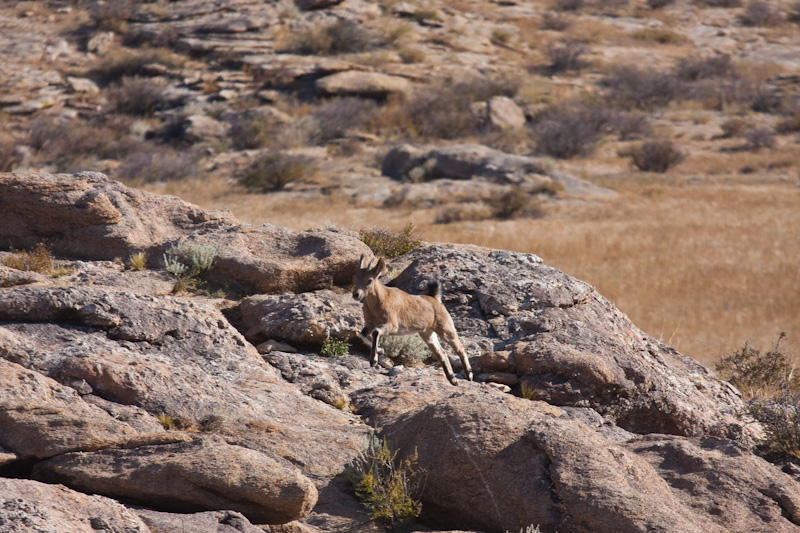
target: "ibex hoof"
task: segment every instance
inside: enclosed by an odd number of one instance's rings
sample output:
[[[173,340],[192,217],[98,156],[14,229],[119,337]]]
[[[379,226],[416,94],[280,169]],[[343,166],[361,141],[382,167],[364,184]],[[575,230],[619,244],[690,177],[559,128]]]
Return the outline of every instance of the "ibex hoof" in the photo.
[[[454,386],[458,386],[458,384],[456,379],[453,375],[452,377],[448,377],[449,382]]]

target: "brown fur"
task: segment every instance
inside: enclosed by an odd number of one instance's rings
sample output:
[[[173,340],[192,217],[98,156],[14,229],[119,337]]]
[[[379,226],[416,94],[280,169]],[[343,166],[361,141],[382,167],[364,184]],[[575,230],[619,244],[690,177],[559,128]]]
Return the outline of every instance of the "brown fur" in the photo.
[[[447,310],[440,300],[431,296],[421,295],[411,295],[399,289],[385,287],[378,278],[386,272],[386,265],[383,258],[368,261],[366,256],[362,256],[359,268],[354,277],[355,287],[353,297],[363,302],[364,321],[366,325],[361,334],[370,336],[372,366],[377,366],[379,353],[378,342],[382,335],[404,335],[418,333],[439,360],[449,381],[455,385],[455,379],[449,359],[443,351],[437,338],[441,338],[452,347],[462,361],[466,378],[472,381],[472,371],[465,351],[459,339],[452,319]]]

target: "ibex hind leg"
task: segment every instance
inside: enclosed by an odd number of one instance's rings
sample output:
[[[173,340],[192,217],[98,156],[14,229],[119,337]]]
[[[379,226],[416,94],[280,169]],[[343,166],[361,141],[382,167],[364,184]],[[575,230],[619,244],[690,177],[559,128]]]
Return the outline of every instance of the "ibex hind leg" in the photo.
[[[473,379],[473,374],[469,360],[463,345],[455,332],[449,332],[445,331],[442,336],[446,343],[449,344],[454,351],[459,357],[462,363],[465,379],[472,381]]]
[[[448,357],[444,352],[436,334],[432,332],[427,335],[420,333],[420,336],[440,362],[448,380],[453,385],[457,385],[457,384],[451,364]]]

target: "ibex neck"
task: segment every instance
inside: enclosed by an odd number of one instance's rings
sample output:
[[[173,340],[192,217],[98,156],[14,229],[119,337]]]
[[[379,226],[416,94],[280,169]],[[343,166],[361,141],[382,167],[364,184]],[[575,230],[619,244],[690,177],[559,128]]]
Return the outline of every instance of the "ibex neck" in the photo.
[[[366,293],[365,298],[369,303],[370,307],[374,307],[374,303],[379,303],[385,299],[388,289],[379,281],[381,280],[377,280],[370,285]]]

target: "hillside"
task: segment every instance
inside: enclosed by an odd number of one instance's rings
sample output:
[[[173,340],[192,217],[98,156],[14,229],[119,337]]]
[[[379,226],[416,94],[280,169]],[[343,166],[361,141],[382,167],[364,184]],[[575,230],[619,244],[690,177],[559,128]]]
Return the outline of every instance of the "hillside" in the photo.
[[[792,461],[779,467],[752,453],[763,434],[760,425],[741,416],[744,406],[737,390],[694,361],[646,334],[588,284],[551,267],[534,255],[465,245],[423,244],[391,261],[394,285],[415,293],[436,278],[478,379],[449,385],[438,365],[427,365],[416,348],[371,369],[356,337],[363,326],[361,309],[350,293],[352,275],[368,248],[356,234],[335,228],[300,232],[272,225],[248,225],[223,212],[206,211],[179,199],[129,188],[96,172],[72,174],[0,174],[0,238],[23,252],[0,252],[0,523],[5,531],[244,532],[304,532],[386,531],[387,517],[370,519],[358,466],[376,450],[369,437],[379,434],[406,463],[405,479],[424,478],[418,493],[407,483],[403,492],[420,497],[422,515],[394,530],[494,532],[529,530],[579,532],[800,531],[800,481]],[[332,353],[329,340],[350,341],[349,353]]]

